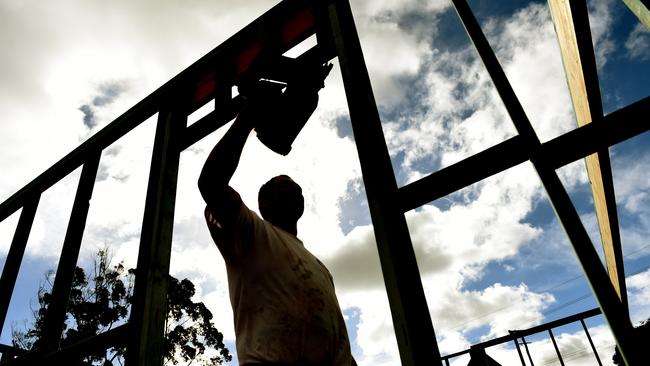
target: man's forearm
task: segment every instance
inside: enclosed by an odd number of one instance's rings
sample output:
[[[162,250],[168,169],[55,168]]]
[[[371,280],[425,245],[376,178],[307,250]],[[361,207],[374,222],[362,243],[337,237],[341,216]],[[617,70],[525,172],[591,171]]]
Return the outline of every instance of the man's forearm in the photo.
[[[248,137],[253,127],[249,119],[240,115],[222,138],[213,149],[208,157],[200,175],[198,185],[203,196],[208,202],[210,192],[217,192],[226,189],[239,163],[242,151]]]

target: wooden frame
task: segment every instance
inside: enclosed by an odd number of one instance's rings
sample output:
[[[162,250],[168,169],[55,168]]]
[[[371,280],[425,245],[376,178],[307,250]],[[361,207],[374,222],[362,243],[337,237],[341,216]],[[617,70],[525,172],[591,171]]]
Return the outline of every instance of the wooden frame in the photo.
[[[83,169],[55,282],[54,301],[57,305],[47,314],[48,334],[45,348],[2,363],[23,364],[64,358],[88,349],[126,342],[128,346],[126,362],[130,365],[161,365],[160,345],[163,335],[167,276],[169,268],[179,153],[223,125],[236,114],[238,100],[230,95],[230,88],[262,50],[281,54],[315,33],[319,44],[299,57],[322,63],[338,56],[360,161],[402,364],[407,365],[427,365],[440,363],[441,359],[404,214],[408,211],[526,161],[531,161],[567,234],[601,309],[628,364],[640,362],[640,345],[635,343],[625,301],[620,248],[607,150],[610,146],[647,131],[650,123],[637,117],[650,115],[650,97],[603,117],[584,1],[550,0],[567,72],[577,78],[568,82],[581,127],[545,143],[539,141],[520,103],[466,1],[451,0],[479,54],[518,132],[517,136],[401,188],[397,186],[352,14],[347,0],[285,0],[273,8],[158,89],[59,161],[0,205],[0,221],[22,208],[21,215],[0,281],[0,319],[4,320],[41,193],[79,167]],[[156,113],[158,117],[142,230],[132,314],[128,324],[63,349],[58,344],[70,283],[70,270],[76,263],[100,155],[103,150]],[[594,188],[599,216],[604,237],[610,239],[613,254],[608,254],[611,277],[606,272],[555,170],[560,167],[595,153],[600,167],[590,168],[589,176],[594,180],[601,176],[602,185]],[[214,99],[215,110],[191,126],[186,126],[188,115]]]

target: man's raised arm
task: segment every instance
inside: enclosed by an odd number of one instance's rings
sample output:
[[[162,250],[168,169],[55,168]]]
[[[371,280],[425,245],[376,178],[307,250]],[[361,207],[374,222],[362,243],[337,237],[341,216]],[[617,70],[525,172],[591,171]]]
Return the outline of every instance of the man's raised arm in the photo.
[[[235,208],[233,205],[239,205],[240,203],[238,194],[228,185],[239,163],[242,151],[248,137],[253,128],[253,123],[252,119],[247,112],[243,112],[238,116],[224,136],[215,146],[208,157],[201,172],[198,182],[198,186],[203,198],[208,206],[219,219],[222,219],[225,214]]]

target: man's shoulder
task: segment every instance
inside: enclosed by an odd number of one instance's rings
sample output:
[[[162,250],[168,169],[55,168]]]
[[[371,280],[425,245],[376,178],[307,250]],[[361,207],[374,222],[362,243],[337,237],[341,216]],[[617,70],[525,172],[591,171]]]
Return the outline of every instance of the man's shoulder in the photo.
[[[208,225],[213,224],[222,229],[232,227],[233,225],[242,214],[246,215],[250,211],[244,203],[236,190],[229,186],[214,200],[207,203],[204,212]]]
[[[212,238],[226,260],[231,263],[235,263],[240,258],[249,256],[259,233],[263,228],[263,221],[256,213],[249,209],[241,199],[238,193],[233,188],[231,191],[231,200],[225,204],[225,206],[207,204],[204,210],[205,219]]]

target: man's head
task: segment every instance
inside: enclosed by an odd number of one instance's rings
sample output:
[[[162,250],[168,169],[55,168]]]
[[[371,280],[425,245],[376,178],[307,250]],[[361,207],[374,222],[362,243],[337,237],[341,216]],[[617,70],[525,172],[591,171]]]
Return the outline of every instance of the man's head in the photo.
[[[295,230],[295,226],[298,220],[302,216],[304,209],[304,200],[301,187],[296,183],[287,175],[280,175],[271,179],[260,188],[258,197],[258,201],[260,212],[263,218],[273,224],[291,232]]]

